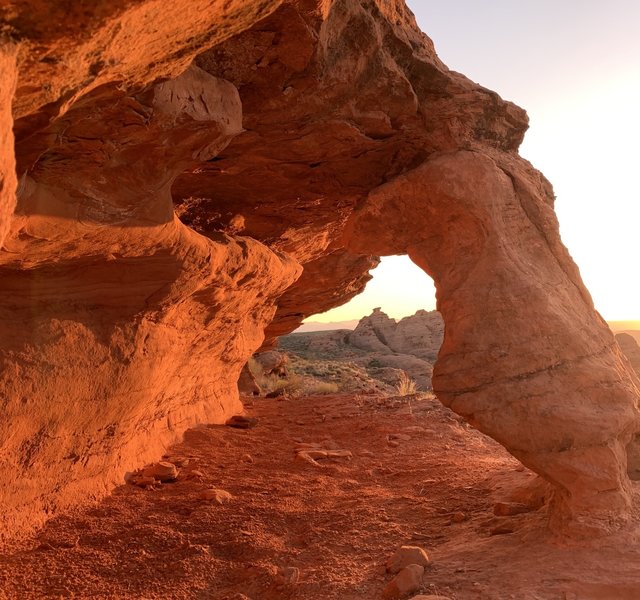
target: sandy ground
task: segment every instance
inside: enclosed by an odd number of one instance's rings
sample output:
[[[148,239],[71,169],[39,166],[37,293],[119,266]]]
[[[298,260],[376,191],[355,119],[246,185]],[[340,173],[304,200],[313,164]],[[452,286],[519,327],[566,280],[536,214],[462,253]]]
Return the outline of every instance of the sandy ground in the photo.
[[[259,418],[257,426],[245,431],[217,425],[190,430],[168,456],[177,461],[189,460],[176,481],[150,490],[124,484],[97,506],[54,519],[19,551],[0,556],[0,598],[21,599],[54,598],[265,600],[379,600],[389,578],[383,564],[399,545],[408,544],[423,546],[432,558],[423,578],[423,593],[440,594],[452,600],[640,600],[640,536],[634,527],[616,536],[574,545],[555,540],[546,532],[544,509],[511,517],[494,517],[494,502],[519,499],[524,489],[535,489],[535,478],[494,442],[471,429],[433,399],[333,395],[301,398],[250,400],[246,414]],[[295,447],[302,442],[351,451],[353,458],[319,459],[319,467],[296,457]],[[209,487],[226,490],[234,497],[224,505],[200,497]]]

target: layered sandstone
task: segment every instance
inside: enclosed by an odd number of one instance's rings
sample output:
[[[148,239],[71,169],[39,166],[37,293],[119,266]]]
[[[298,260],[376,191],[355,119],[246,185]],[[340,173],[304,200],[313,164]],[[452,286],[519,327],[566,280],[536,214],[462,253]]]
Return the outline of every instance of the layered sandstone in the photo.
[[[342,303],[363,289],[377,255],[406,253],[435,279],[446,332],[433,383],[439,398],[555,485],[554,523],[604,524],[623,520],[631,508],[625,449],[639,429],[638,382],[597,312],[559,238],[550,184],[516,153],[528,124],[524,111],[445,67],[401,0],[202,0],[168,3],[157,0],[102,0],[74,7],[39,1],[11,0],[0,9],[0,233],[6,236],[0,255],[0,400],[3,418],[0,424],[2,530],[12,536],[65,506],[103,493],[197,421],[219,422],[240,408],[236,385],[243,364],[260,345],[295,328],[304,317]]]

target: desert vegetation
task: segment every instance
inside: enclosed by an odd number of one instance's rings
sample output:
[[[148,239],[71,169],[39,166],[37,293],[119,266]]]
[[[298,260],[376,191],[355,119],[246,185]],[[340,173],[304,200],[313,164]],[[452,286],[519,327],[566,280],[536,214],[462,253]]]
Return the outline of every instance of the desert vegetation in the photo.
[[[274,396],[282,394],[294,396],[342,393],[378,393],[384,395],[404,395],[416,393],[416,384],[403,370],[372,366],[365,367],[352,361],[313,359],[306,359],[293,354],[282,354],[286,364],[286,370],[283,374],[266,373],[260,363],[253,357],[249,362],[249,368],[262,393]]]

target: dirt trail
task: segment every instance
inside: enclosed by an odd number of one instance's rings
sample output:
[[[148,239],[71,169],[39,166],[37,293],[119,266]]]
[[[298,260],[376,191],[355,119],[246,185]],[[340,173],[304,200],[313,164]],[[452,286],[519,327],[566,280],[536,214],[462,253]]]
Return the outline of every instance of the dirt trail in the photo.
[[[259,399],[248,401],[247,414],[258,418],[258,425],[246,431],[218,425],[193,429],[168,454],[170,460],[190,459],[175,482],[151,490],[125,484],[97,506],[53,520],[21,550],[0,556],[0,597],[14,599],[50,598],[266,600],[378,600],[389,577],[384,571],[384,562],[400,544],[424,546],[432,560],[423,578],[423,593],[441,594],[453,600],[637,600],[640,596],[640,542],[637,529],[583,546],[564,547],[545,534],[543,510],[511,517],[494,517],[494,502],[516,498],[519,490],[534,485],[535,476],[525,470],[496,443],[468,427],[433,399],[335,395],[277,400]],[[320,467],[295,457],[295,447],[302,442],[351,451],[353,458],[319,459]],[[202,490],[214,487],[228,491],[234,498],[225,504],[201,499]],[[490,535],[497,530],[514,532]]]

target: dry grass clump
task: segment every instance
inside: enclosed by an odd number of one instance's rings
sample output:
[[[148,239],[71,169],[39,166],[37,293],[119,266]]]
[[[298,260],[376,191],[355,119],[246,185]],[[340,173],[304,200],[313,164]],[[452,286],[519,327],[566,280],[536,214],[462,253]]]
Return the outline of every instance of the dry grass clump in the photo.
[[[337,383],[321,381],[311,378],[303,377],[297,374],[290,373],[286,379],[274,378],[271,387],[266,390],[267,392],[281,390],[288,396],[293,397],[330,394],[337,393],[340,389]]]
[[[396,390],[399,396],[403,396],[412,395],[416,393],[416,382],[412,379],[409,376],[405,371],[402,371],[399,378],[398,382],[396,386]]]
[[[286,381],[274,375],[266,375],[261,365],[254,357],[250,357],[248,361],[248,367],[254,378],[257,384],[263,392],[268,392],[280,389],[285,386],[280,382]]]
[[[261,390],[265,393],[269,393],[281,390],[285,394],[293,397],[305,395],[311,395],[332,394],[340,391],[340,386],[338,382],[324,381],[315,378],[321,375],[326,377],[327,373],[322,366],[315,367],[321,372],[309,373],[305,371],[298,373],[293,372],[290,365],[287,377],[281,377],[274,374],[269,375],[265,374],[261,365],[254,358],[250,358],[248,366]]]
[[[340,389],[337,383],[329,382],[313,382],[308,385],[304,390],[304,394],[330,394],[337,393]]]

